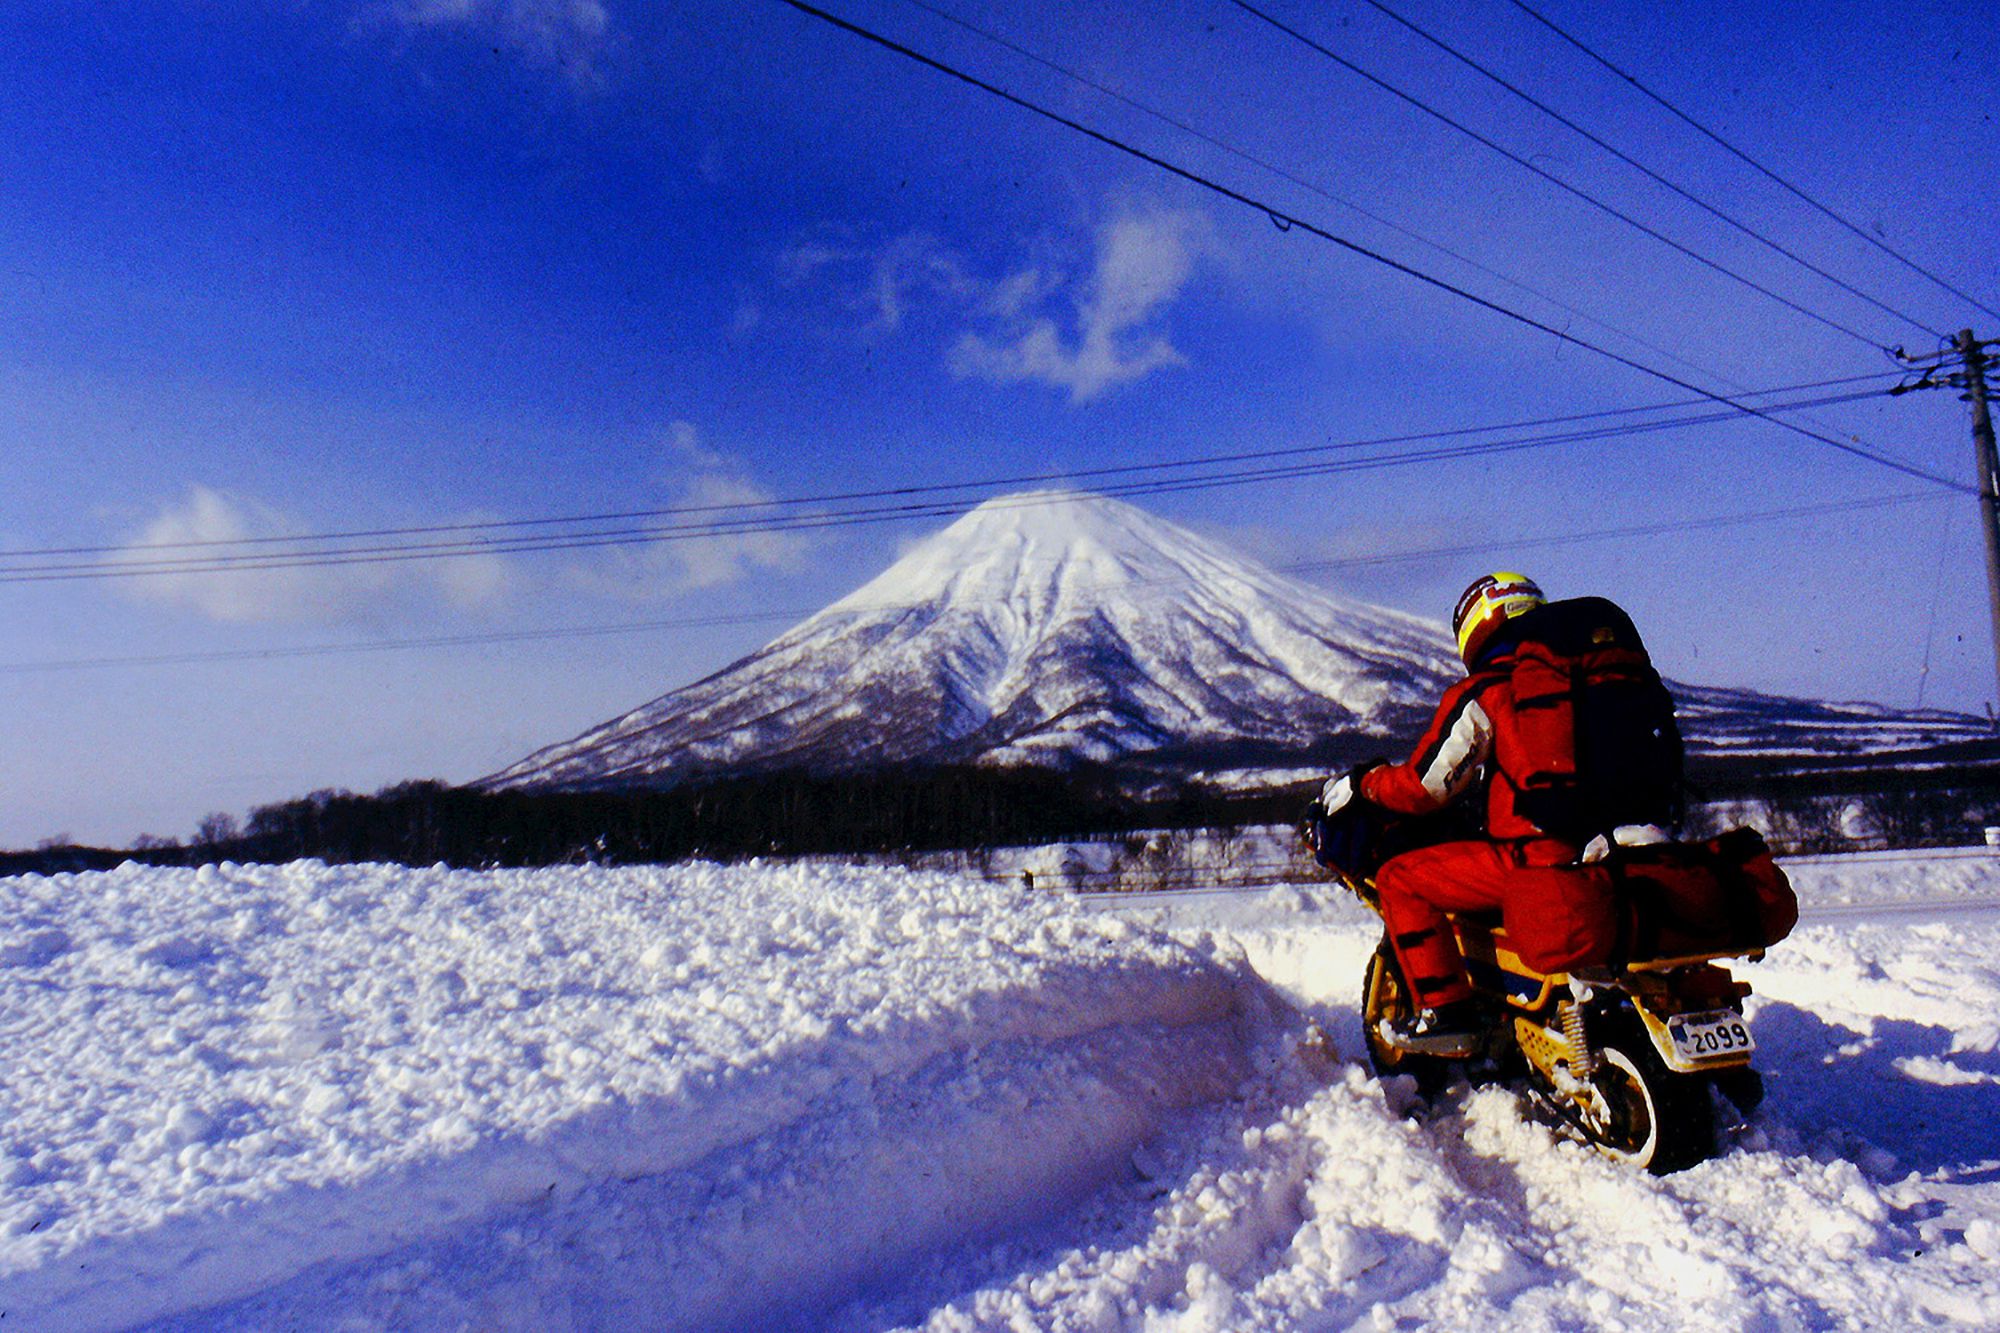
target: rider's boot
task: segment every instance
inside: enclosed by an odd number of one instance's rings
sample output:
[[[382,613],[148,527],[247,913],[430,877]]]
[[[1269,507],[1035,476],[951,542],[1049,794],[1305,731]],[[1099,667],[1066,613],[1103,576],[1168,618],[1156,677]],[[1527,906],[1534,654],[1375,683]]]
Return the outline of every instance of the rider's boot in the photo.
[[[1480,1049],[1485,1024],[1481,1006],[1476,999],[1463,999],[1432,1008],[1421,1009],[1413,1014],[1379,1020],[1378,1031],[1385,1042],[1405,1052],[1451,1059],[1467,1059]]]

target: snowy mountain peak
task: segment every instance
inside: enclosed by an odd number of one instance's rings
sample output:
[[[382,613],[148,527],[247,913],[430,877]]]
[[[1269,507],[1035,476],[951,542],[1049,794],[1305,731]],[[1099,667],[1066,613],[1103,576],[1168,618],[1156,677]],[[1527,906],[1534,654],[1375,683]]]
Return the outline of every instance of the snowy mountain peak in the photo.
[[[1416,736],[1444,688],[1463,673],[1441,624],[1344,598],[1279,574],[1203,536],[1116,499],[1070,490],[1043,490],[992,498],[913,546],[887,570],[743,660],[487,778],[484,785],[580,787],[669,784],[706,776],[786,769],[833,773],[916,765],[1114,765],[1141,781],[1328,767],[1393,752]],[[1722,756],[1783,755],[1820,758],[1933,748],[1986,735],[1978,719],[1775,698],[1735,691],[1675,687],[1694,748]]]
[[[1308,751],[1334,737],[1349,748],[1373,746],[1406,729],[1456,671],[1441,625],[1341,598],[1279,575],[1198,534],[1116,499],[1068,490],[1043,490],[990,499],[911,548],[890,569],[724,671],[529,759],[490,780],[501,785],[655,782],[717,771],[796,766],[825,771],[914,763],[1055,764],[1153,758],[1234,765],[1224,750]]]
[[[915,543],[890,569],[805,622],[786,638],[819,633],[849,617],[920,608],[932,616],[972,616],[1013,651],[1027,650],[1066,622],[1098,616],[1178,621],[1186,632],[1199,625],[1251,627],[1258,614],[1330,628],[1343,624],[1372,639],[1386,630],[1429,668],[1448,671],[1443,627],[1382,608],[1367,606],[1281,576],[1203,536],[1123,501],[1086,492],[1056,489],[1007,495],[986,501],[939,532]]]
[[[1086,608],[1104,600],[1112,592],[1152,583],[1195,587],[1218,579],[1228,582],[1257,581],[1255,567],[1188,530],[1114,498],[1067,490],[1042,490],[999,497],[984,502],[941,531],[914,544],[892,568],[825,610],[829,616],[896,606],[936,604],[953,609],[980,610],[1000,606],[1022,613]]]

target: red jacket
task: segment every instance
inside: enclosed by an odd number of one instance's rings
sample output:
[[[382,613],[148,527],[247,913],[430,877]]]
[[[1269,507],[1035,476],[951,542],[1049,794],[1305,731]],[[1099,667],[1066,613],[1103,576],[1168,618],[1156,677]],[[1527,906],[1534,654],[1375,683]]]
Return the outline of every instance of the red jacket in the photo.
[[[1436,812],[1461,797],[1484,776],[1487,780],[1486,832],[1497,841],[1528,841],[1548,836],[1515,807],[1519,775],[1523,773],[1509,656],[1503,655],[1449,688],[1408,762],[1381,766],[1364,773],[1359,786],[1362,797],[1390,810],[1412,815]]]

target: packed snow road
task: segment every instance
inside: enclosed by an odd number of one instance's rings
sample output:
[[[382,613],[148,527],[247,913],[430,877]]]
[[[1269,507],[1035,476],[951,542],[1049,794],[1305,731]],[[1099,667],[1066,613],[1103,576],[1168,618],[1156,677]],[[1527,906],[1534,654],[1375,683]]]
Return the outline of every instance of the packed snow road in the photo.
[[[2000,856],[1795,862],[1806,924],[1748,974],[1769,1102],[1717,1160],[1663,1180],[1630,1171],[1550,1132],[1508,1088],[1454,1089],[1427,1106],[1363,1070],[1352,996],[1375,929],[1361,908],[1319,887],[1099,906],[951,877],[817,865],[472,873],[302,864],[0,879],[0,1317],[8,1328],[631,1328],[1311,1330],[1358,1326],[1875,1328],[2000,1322]],[[1330,1058],[1299,1052],[1309,1022],[1334,1036]],[[1949,921],[1895,908],[1919,899],[1950,903]]]

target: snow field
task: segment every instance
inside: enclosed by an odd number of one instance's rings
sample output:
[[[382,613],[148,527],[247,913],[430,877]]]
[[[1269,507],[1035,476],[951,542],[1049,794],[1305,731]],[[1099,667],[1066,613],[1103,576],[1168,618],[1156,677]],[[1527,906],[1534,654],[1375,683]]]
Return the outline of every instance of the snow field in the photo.
[[[2000,906],[2000,850],[1984,847],[1963,847],[1791,857],[1782,862],[1803,903],[1825,917],[1853,915],[1852,908],[1864,914],[1879,906],[1894,906],[1897,910]]]
[[[13,1076],[0,1089],[0,1312],[20,1328],[525,1328],[1093,1330],[1157,1333],[1431,1327],[1569,1329],[2000,1327],[2000,855],[1950,854],[1795,862],[1806,924],[1746,975],[1770,1099],[1711,1162],[1660,1180],[1606,1159],[1537,1122],[1512,1087],[1456,1088],[1427,1103],[1362,1066],[1354,991],[1380,927],[1361,907],[1326,886],[1079,902],[941,875],[814,865],[469,873],[306,865],[0,880],[0,1034]],[[1949,899],[1942,918],[1900,909]],[[1311,1022],[1331,1040],[1301,1048]]]
[[[1263,1001],[1249,972],[1229,959],[1054,899],[943,876],[766,866],[479,873],[311,863],[0,879],[0,1033],[11,1071],[0,1092],[0,1306],[11,1328],[118,1328],[195,1310],[189,1326],[507,1327],[774,1325],[842,1299],[927,1248],[997,1233],[1072,1202],[1120,1170],[1174,1108],[1215,1099],[1238,1085]]]

